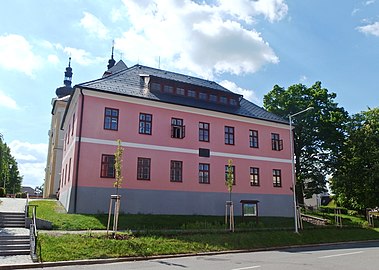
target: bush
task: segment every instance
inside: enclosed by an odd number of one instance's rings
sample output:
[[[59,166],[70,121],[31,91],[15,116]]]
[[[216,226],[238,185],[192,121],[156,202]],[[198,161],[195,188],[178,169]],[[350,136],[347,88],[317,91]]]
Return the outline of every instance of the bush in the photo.
[[[15,196],[17,198],[27,198],[27,193],[25,192],[18,192],[20,193],[16,193]]]
[[[6,189],[2,187],[0,189],[0,197],[6,197]]]
[[[321,205],[320,210],[321,212],[325,213],[334,214],[335,208],[336,207],[322,206]],[[341,208],[341,214],[345,214],[346,215],[348,214],[348,210],[347,208],[339,207],[340,210]]]

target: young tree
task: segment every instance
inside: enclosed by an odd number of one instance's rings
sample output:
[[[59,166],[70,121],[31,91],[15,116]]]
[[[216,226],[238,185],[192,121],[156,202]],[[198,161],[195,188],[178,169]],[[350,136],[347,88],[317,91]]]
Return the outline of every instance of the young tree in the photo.
[[[233,166],[233,162],[230,158],[228,161],[226,176],[225,186],[226,185],[229,192],[229,201],[232,201],[231,198],[232,191],[233,187],[234,179]]]
[[[11,154],[10,149],[7,145],[3,140],[3,137],[0,133],[0,186],[5,187],[7,193],[15,193],[20,192],[21,188],[22,181],[22,177],[19,172],[18,167],[17,161],[15,159]]]
[[[286,118],[291,115],[313,106],[314,109],[293,118],[294,130],[294,147],[297,197],[300,204],[304,204],[304,195],[308,197],[326,190],[326,176],[335,172],[336,166],[336,161],[341,151],[345,136],[345,131],[348,114],[343,107],[339,107],[335,101],[336,93],[329,93],[327,89],[321,87],[321,82],[317,82],[310,87],[300,84],[293,85],[285,89],[276,85],[268,94],[264,96],[264,107],[269,111]]]
[[[353,115],[349,123],[347,131],[348,135],[341,154],[338,158],[338,169],[331,181],[331,188],[339,204],[346,207],[358,210],[362,210],[379,206],[379,107]]]
[[[116,188],[116,195],[120,194],[119,193],[119,188],[121,188],[122,183],[123,179],[122,172],[122,161],[123,163],[122,157],[124,149],[121,145],[121,140],[118,139],[117,142],[117,148],[115,154],[115,176],[116,180],[114,184],[114,185]]]

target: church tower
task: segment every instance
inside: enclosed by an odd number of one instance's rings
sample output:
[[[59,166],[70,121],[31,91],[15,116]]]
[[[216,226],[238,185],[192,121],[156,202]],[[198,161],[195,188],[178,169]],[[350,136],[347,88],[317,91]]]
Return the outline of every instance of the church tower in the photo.
[[[71,58],[70,56],[68,65],[64,74],[64,85],[55,90],[56,97],[52,99],[51,124],[50,129],[48,133],[49,137],[48,151],[47,162],[45,170],[45,176],[43,196],[45,198],[55,198],[59,193],[59,189],[61,177],[62,158],[63,154],[64,132],[61,128],[62,119],[70,96],[73,92],[72,83],[72,77]]]

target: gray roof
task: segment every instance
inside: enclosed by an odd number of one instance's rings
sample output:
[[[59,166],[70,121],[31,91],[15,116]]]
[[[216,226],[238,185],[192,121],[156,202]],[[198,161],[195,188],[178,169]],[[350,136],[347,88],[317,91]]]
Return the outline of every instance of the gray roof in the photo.
[[[134,66],[120,70],[108,76],[95,80],[79,84],[76,87],[130,96],[162,102],[170,103],[216,111],[252,118],[287,124],[289,124],[288,120],[271,113],[249,101],[245,99],[240,95],[232,92],[215,82],[181,74],[139,65]],[[233,106],[196,99],[188,97],[158,92],[145,91],[141,83],[141,75],[144,76],[149,75],[149,76],[193,85],[209,89],[216,92],[223,92],[229,95],[233,95],[240,99],[240,106]]]

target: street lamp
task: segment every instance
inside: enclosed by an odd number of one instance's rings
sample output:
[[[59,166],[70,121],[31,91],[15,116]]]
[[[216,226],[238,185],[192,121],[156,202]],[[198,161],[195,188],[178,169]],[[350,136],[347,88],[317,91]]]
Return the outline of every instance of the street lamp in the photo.
[[[292,125],[292,119],[293,117],[310,110],[314,108],[313,107],[309,107],[306,109],[291,115],[289,115],[290,131],[291,160],[291,164],[292,168],[291,172],[293,188],[293,196],[294,210],[295,228],[295,232],[298,233],[298,224],[297,207],[296,192],[295,185],[296,187],[295,173],[294,154],[293,136]]]

